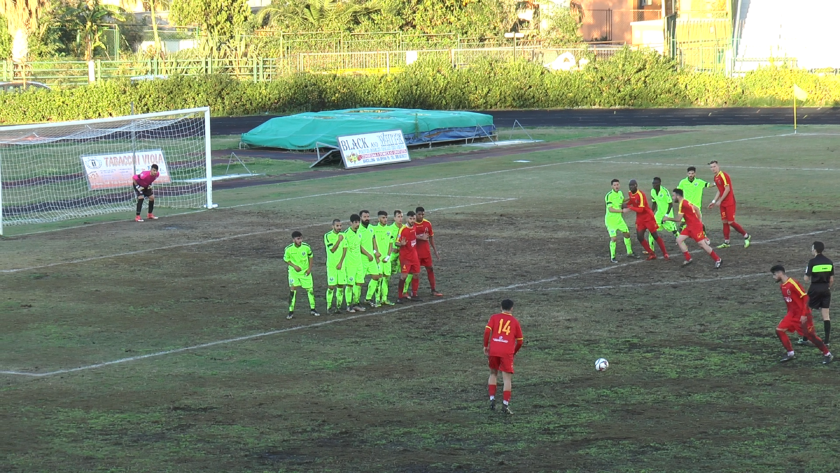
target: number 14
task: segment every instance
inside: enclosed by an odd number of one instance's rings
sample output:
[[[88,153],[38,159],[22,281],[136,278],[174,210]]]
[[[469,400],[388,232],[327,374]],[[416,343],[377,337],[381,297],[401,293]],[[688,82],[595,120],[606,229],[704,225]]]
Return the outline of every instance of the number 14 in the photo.
[[[499,326],[497,331],[499,334],[504,333],[505,335],[509,335],[510,333],[510,321],[508,320],[500,320],[499,322]]]

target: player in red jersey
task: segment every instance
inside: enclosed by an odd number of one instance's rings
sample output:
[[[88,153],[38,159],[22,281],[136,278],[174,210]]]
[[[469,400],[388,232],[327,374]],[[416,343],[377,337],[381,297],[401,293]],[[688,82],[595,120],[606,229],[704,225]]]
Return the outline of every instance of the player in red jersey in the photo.
[[[398,296],[397,303],[403,303],[407,300],[412,300],[419,301],[416,292],[409,297],[407,293],[413,278],[419,278],[420,266],[416,250],[416,241],[415,224],[416,214],[412,211],[406,212],[407,224],[401,228],[396,242],[395,243],[400,249],[400,256],[401,272],[398,287]]]
[[[639,241],[648,255],[648,260],[654,260],[657,258],[654,251],[649,244],[645,235],[645,231],[649,232],[651,236],[657,243],[663,254],[666,261],[670,259],[664,242],[658,234],[657,231],[659,227],[656,221],[655,215],[650,207],[650,203],[647,196],[638,187],[636,180],[629,180],[629,191],[627,206],[622,211],[625,213],[632,211],[636,213],[636,223],[637,237]]]
[[[699,217],[698,209],[690,202],[684,198],[683,190],[679,189],[673,189],[672,194],[676,205],[675,216],[673,217],[664,216],[663,221],[674,221],[678,224],[684,219],[686,224],[676,241],[684,255],[685,259],[683,266],[691,264],[692,260],[691,256],[685,243],[686,239],[691,238],[695,240],[698,244],[715,262],[715,269],[721,268],[722,260],[709,245],[703,228],[703,224]]]
[[[736,204],[734,190],[730,176],[726,173],[720,170],[718,161],[714,160],[708,164],[714,176],[714,182],[717,187],[717,191],[715,196],[707,208],[719,207],[723,226],[724,243],[718,246],[718,248],[726,248],[730,247],[730,226],[744,236],[744,248],[750,247],[750,236],[735,220]]]
[[[152,188],[152,184],[159,176],[159,168],[157,164],[152,164],[150,170],[144,171],[133,176],[134,189],[137,200],[135,222],[144,222],[140,215],[142,210],[143,201],[148,197],[148,213],[147,218],[151,220],[159,219],[153,213],[154,203],[155,199]]]
[[[435,257],[439,260],[439,254],[434,241],[434,234],[431,223],[425,219],[425,209],[422,207],[416,207],[416,217],[415,230],[417,241],[416,248],[420,266],[425,268],[430,285],[432,296],[440,297],[444,295],[436,290],[436,283],[430,247],[434,251]],[[416,294],[419,287],[419,278],[414,278],[411,285],[412,293]]]
[[[795,358],[793,347],[786,332],[798,333],[806,338],[823,352],[823,364],[828,364],[833,360],[833,356],[825,344],[816,334],[810,309],[808,305],[808,297],[800,283],[786,275],[784,267],[779,264],[770,268],[775,281],[780,283],[782,294],[787,306],[787,313],[777,327],[776,333],[788,353],[779,361],[786,362]]]
[[[484,336],[484,354],[488,357],[490,372],[488,383],[488,389],[490,400],[490,409],[495,411],[495,394],[497,386],[497,375],[501,370],[503,379],[503,413],[512,414],[510,407],[512,376],[514,372],[513,364],[515,355],[522,347],[524,339],[519,321],[512,315],[513,300],[506,299],[501,302],[502,312],[492,316],[486,326]]]

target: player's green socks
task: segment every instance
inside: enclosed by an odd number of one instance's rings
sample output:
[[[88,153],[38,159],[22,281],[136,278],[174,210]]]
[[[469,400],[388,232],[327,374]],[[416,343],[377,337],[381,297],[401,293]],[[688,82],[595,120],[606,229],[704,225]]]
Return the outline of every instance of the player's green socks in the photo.
[[[409,294],[412,280],[413,280],[413,275],[409,273],[406,278],[404,285],[404,289],[403,294]]]
[[[345,297],[348,308],[352,306],[353,304],[354,286],[346,286],[345,289]]]
[[[360,303],[361,301],[361,288],[363,287],[358,284],[354,286],[353,291],[353,299],[354,305]]]
[[[290,291],[290,295],[289,312],[293,312],[295,307],[296,297],[296,292],[297,291],[294,290]]]
[[[345,288],[341,287],[339,287],[336,291],[336,308],[340,310],[344,302],[344,298]]]
[[[615,241],[610,240],[610,249],[611,259],[615,259],[616,253],[617,242]]]
[[[335,293],[335,289],[329,289],[326,291],[327,307],[328,312],[332,307],[333,297]]]
[[[368,301],[372,300],[380,284],[381,278],[376,280],[372,279],[370,280],[368,286],[365,299]]]
[[[389,278],[383,276],[380,280],[379,293],[379,301],[386,301],[388,296],[389,288]]]
[[[648,235],[648,239],[649,245],[650,245],[652,249],[655,242],[655,241],[651,235]]]
[[[307,289],[307,294],[311,310],[315,310],[315,300],[314,291],[311,289]]]
[[[631,240],[630,238],[624,238],[624,244],[626,248],[627,254],[629,255],[633,253],[632,247]]]

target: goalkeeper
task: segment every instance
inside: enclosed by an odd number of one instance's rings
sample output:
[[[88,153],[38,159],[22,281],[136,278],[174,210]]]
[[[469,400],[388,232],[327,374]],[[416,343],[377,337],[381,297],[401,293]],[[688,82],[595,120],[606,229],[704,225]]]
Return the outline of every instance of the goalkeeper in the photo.
[[[147,218],[151,220],[159,219],[153,215],[154,201],[154,196],[152,188],[152,183],[159,177],[159,168],[157,164],[152,164],[150,170],[142,172],[132,177],[134,185],[134,189],[137,200],[136,213],[135,222],[144,222],[140,215],[142,210],[143,202],[145,198],[149,198]]]

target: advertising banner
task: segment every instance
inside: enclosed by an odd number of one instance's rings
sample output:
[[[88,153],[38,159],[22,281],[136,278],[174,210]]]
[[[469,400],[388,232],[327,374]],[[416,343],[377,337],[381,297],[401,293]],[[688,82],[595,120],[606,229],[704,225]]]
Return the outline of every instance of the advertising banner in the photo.
[[[357,135],[339,136],[337,139],[345,168],[349,169],[410,161],[410,159],[401,129]]]
[[[153,163],[158,165],[160,174],[155,183],[170,183],[170,178],[162,150],[158,149],[133,152],[93,155],[81,157],[90,189],[97,190],[129,187],[133,185],[132,176],[149,169]]]

